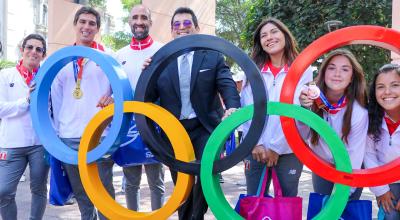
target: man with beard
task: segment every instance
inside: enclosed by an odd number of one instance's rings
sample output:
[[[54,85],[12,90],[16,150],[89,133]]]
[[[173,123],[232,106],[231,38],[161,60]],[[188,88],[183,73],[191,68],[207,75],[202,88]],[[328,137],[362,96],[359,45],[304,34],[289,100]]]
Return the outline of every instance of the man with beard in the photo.
[[[117,60],[120,62],[128,76],[130,82],[133,89],[135,89],[138,80],[141,73],[144,60],[152,56],[158,49],[162,47],[162,44],[153,40],[149,34],[149,29],[152,25],[151,14],[150,10],[146,7],[142,5],[138,5],[133,7],[130,13],[129,22],[133,36],[130,44],[121,49],[117,53]],[[162,207],[164,200],[164,194],[165,190],[164,181],[164,171],[162,163],[152,163],[150,164],[144,164],[144,166],[151,194],[151,201],[152,211]],[[140,191],[139,193],[142,169],[142,165],[137,165],[123,168],[123,171],[126,178],[126,184],[125,189],[127,205],[129,209],[137,211],[139,209]]]

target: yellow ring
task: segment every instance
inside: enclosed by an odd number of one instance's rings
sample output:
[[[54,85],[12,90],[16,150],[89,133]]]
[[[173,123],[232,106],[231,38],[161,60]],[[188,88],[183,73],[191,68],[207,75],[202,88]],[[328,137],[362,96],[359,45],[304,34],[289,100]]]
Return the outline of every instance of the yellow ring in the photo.
[[[126,208],[117,203],[109,194],[104,187],[100,179],[96,163],[87,164],[87,152],[98,145],[102,132],[109,123],[114,112],[114,105],[110,105],[100,111],[94,116],[85,129],[80,144],[78,154],[78,164],[81,180],[84,188],[88,196],[93,203],[99,210],[103,214],[110,219],[166,219],[173,214],[186,199],[193,185],[193,176],[178,172],[177,182],[170,198],[161,209],[150,212],[137,212]],[[176,159],[186,162],[194,161],[195,157],[192,144],[186,131],[177,119],[170,113],[161,107],[155,104],[132,101],[126,101],[124,104],[124,113],[129,112],[143,114],[158,124],[166,134],[170,141],[174,151]]]

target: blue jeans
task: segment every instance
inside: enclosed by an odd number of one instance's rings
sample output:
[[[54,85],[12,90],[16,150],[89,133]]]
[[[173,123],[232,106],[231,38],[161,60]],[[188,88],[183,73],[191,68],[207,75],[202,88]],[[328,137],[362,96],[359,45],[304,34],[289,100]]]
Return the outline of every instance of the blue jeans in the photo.
[[[288,197],[292,197],[297,196],[298,192],[298,186],[300,177],[303,169],[303,165],[297,158],[293,153],[287,154],[280,155],[278,161],[277,165],[273,167],[275,170],[282,189],[283,196]],[[265,165],[264,163],[260,163],[253,159],[252,155],[249,155],[246,159],[245,163],[249,163],[249,166],[246,167],[245,172],[247,188],[247,195],[256,195],[261,176]],[[270,189],[269,188],[271,178],[269,175],[267,184],[266,189]],[[269,190],[265,190],[265,194],[266,196]]]
[[[97,215],[96,210],[92,202],[91,202],[84,189],[80,178],[78,166],[69,164],[63,163],[63,167],[67,174],[74,194],[74,196],[77,201],[78,205],[81,215],[81,220],[97,220]],[[103,184],[106,189],[111,196],[111,197],[115,198],[115,193],[113,185],[113,174],[112,170],[114,163],[111,159],[104,159],[104,160],[97,162],[100,177]],[[67,145],[73,149],[77,150],[80,142],[80,138],[69,138],[67,139],[63,138],[62,141]],[[106,217],[99,212],[99,219],[107,219]]]
[[[330,195],[332,192],[334,185],[335,184],[331,182],[322,178],[314,173],[312,173],[312,180],[314,192],[325,195]],[[356,188],[356,190],[350,195],[349,200],[359,200],[361,196],[363,188]]]
[[[6,158],[0,161],[0,210],[2,219],[13,220],[17,220],[17,208],[15,199],[18,183],[26,168],[29,162],[30,176],[31,201],[30,220],[42,219],[45,211],[47,200],[47,183],[49,168],[44,159],[44,149],[42,145],[33,146],[20,148],[0,148],[0,151],[7,154]]]
[[[148,182],[151,194],[151,204],[152,210],[156,210],[162,207],[164,202],[165,187],[164,184],[164,171],[162,163],[155,163],[143,165],[144,166]],[[142,171],[142,165],[125,167],[124,166],[123,170],[126,180],[125,192],[126,196],[127,207],[132,210],[139,211],[140,191],[140,186]]]

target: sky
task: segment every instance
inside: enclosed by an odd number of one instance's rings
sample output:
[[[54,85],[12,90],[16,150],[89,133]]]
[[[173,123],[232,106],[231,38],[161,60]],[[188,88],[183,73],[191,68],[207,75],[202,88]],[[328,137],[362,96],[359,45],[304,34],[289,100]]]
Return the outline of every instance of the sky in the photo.
[[[121,31],[128,31],[130,30],[128,25],[125,26],[122,21],[122,18],[128,15],[128,13],[124,11],[120,0],[107,0],[107,12],[114,17],[113,18],[113,19],[115,26],[114,32]]]

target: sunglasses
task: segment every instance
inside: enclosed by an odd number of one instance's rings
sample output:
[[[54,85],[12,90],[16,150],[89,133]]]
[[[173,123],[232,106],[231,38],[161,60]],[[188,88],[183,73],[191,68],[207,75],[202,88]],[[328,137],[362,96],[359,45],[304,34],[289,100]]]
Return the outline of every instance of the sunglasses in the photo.
[[[26,45],[24,48],[30,51],[34,50],[34,48],[36,52],[39,53],[44,53],[44,48],[40,47],[35,47],[32,45]]]
[[[192,21],[190,20],[184,20],[183,22],[177,21],[174,22],[173,25],[172,24],[174,30],[178,30],[180,27],[182,23],[183,25],[183,27],[186,28],[190,28],[192,25]]]

